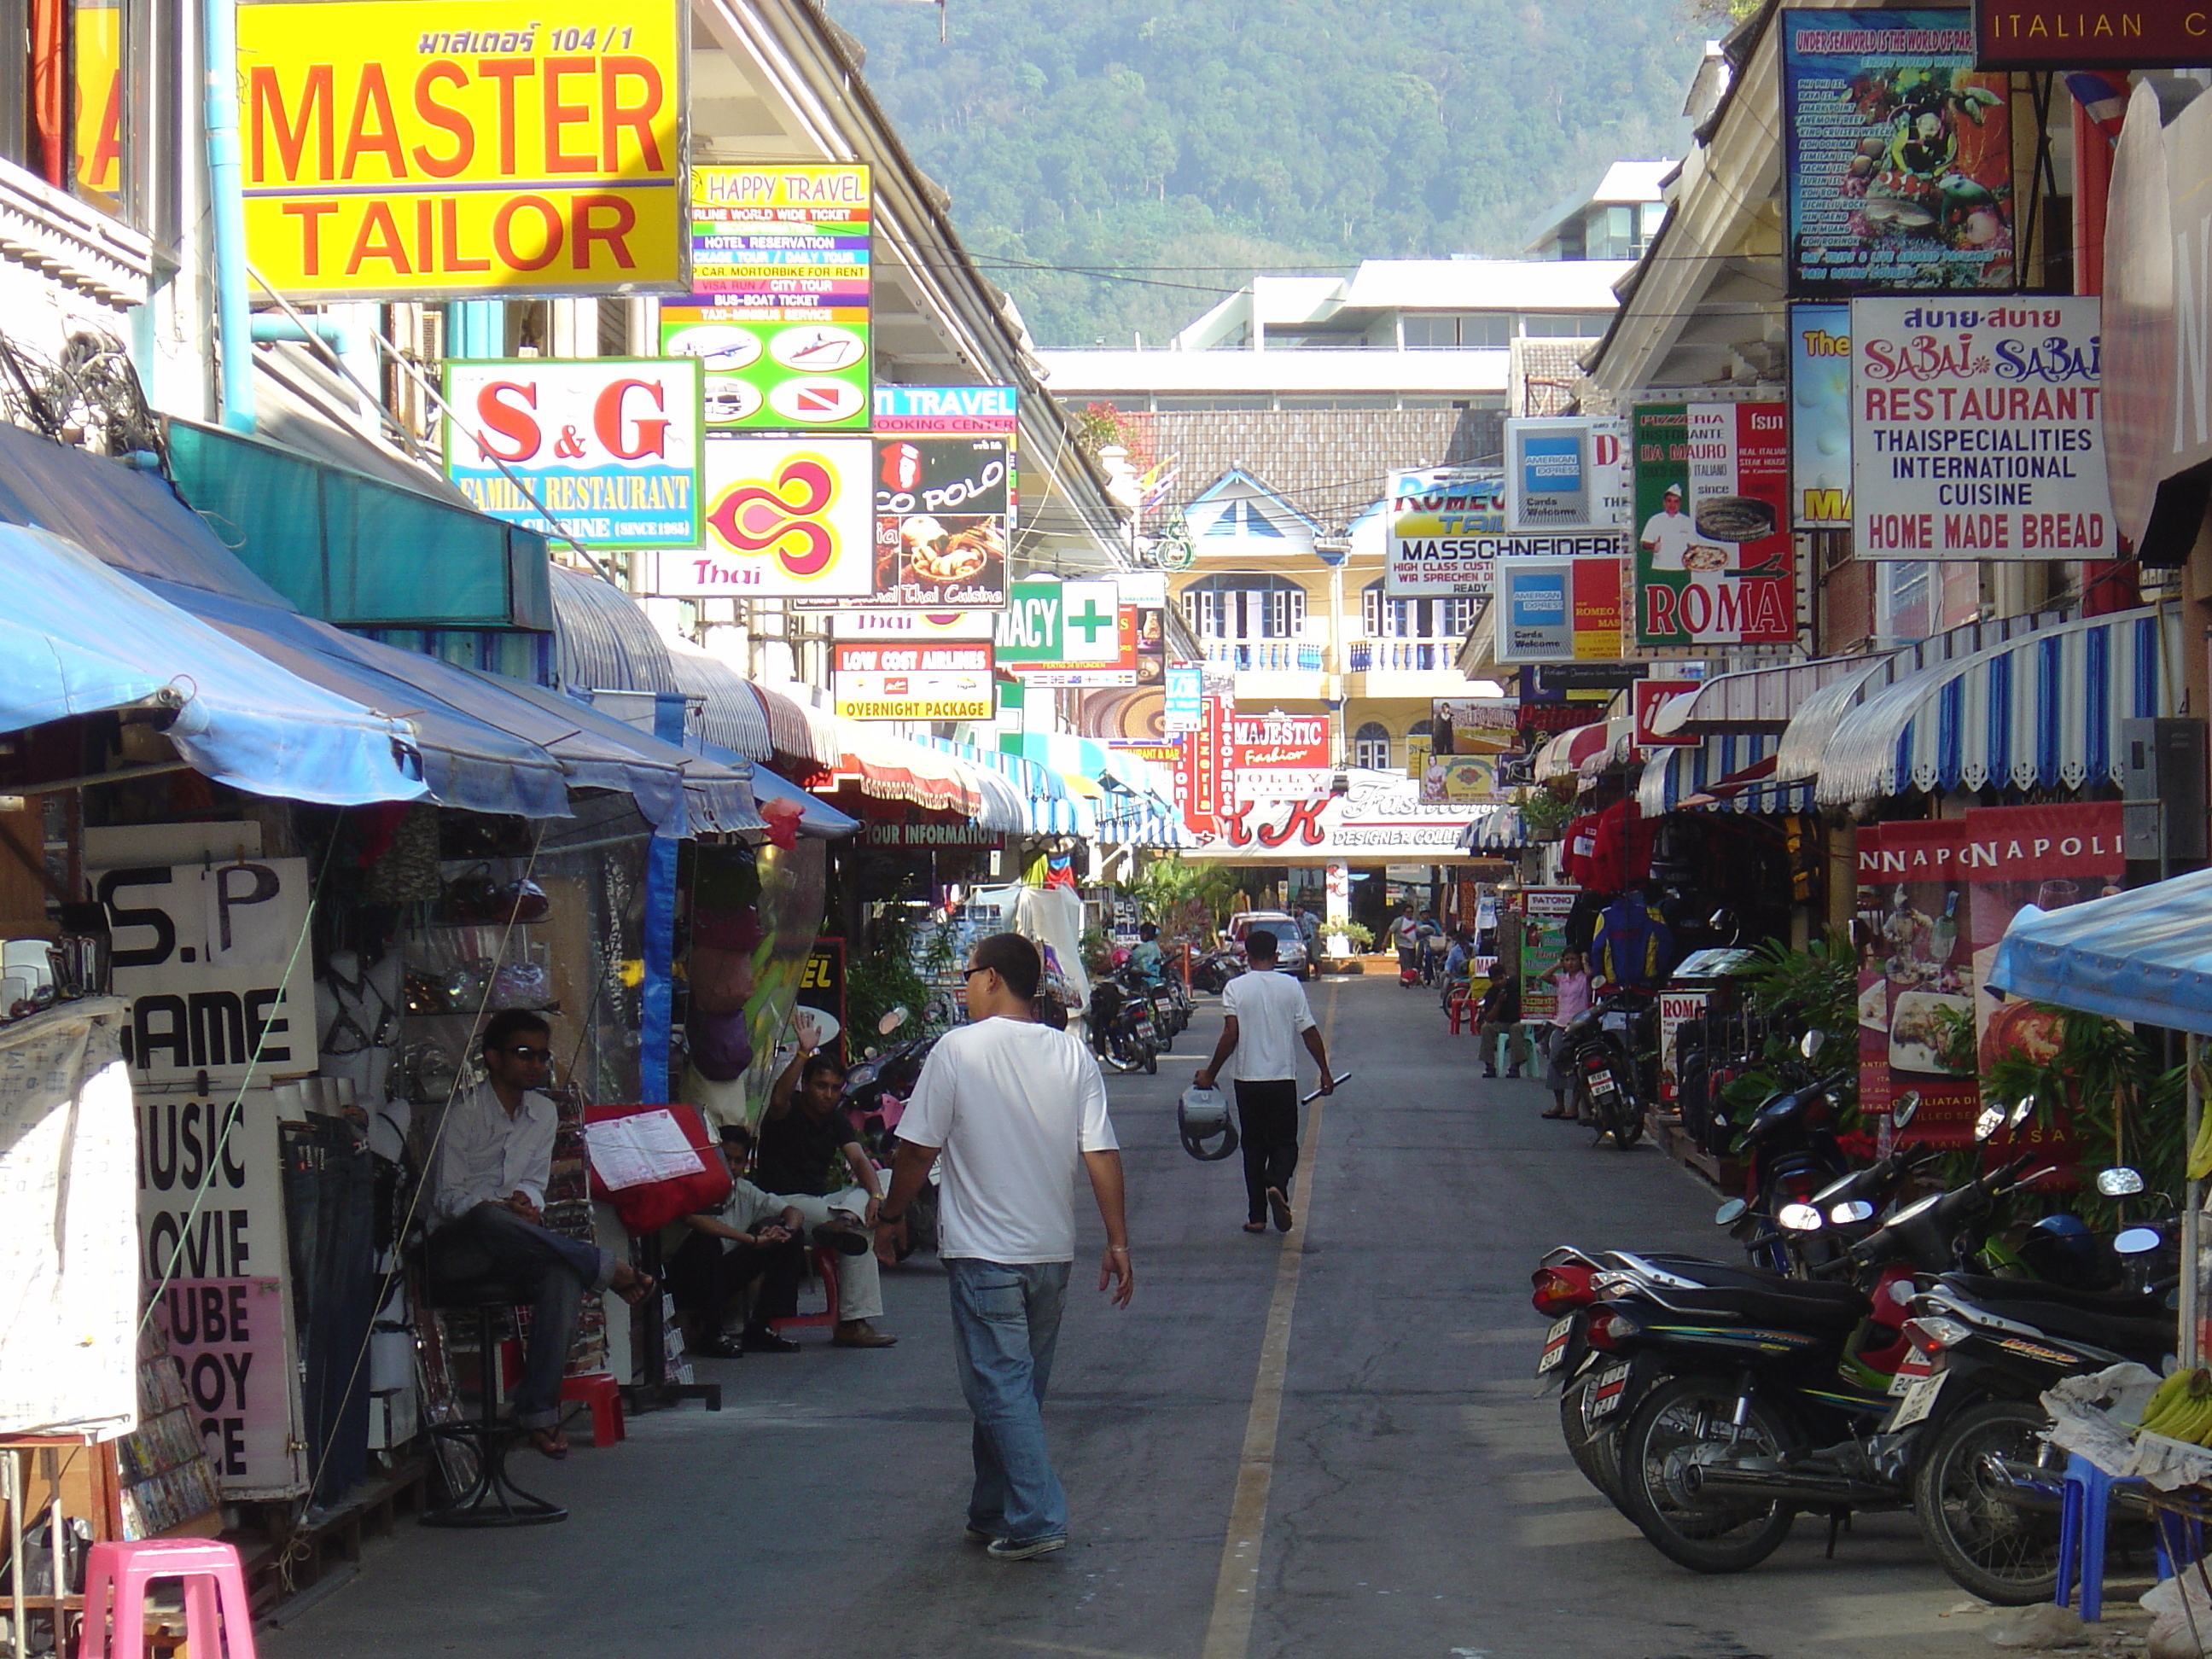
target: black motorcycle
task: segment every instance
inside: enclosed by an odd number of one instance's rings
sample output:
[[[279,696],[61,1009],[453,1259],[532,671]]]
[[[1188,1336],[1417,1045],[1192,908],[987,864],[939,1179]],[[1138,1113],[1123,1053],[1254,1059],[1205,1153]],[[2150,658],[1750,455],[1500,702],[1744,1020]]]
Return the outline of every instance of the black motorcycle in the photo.
[[[1565,1073],[1573,1080],[1579,1119],[1622,1149],[1629,1148],[1642,1136],[1648,1107],[1656,1099],[1656,1043],[1654,1040],[1655,1000],[1650,992],[1620,987],[1608,992],[1560,1031],[1555,1041],[1565,1044]]]
[[[1093,1048],[1102,1064],[1116,1072],[1127,1073],[1140,1070],[1157,1075],[1158,1048],[1150,996],[1133,990],[1120,978],[1107,975],[1094,984],[1089,1006],[1089,1023]]]

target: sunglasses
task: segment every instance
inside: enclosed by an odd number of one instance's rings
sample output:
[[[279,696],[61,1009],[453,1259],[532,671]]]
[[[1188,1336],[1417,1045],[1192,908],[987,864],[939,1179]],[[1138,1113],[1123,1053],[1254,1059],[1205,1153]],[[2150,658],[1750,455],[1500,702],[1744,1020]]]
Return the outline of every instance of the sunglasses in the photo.
[[[520,1045],[496,1050],[526,1062],[549,1064],[553,1057],[550,1049]]]
[[[971,978],[976,975],[994,971],[987,967],[971,967],[963,970],[963,981]]]

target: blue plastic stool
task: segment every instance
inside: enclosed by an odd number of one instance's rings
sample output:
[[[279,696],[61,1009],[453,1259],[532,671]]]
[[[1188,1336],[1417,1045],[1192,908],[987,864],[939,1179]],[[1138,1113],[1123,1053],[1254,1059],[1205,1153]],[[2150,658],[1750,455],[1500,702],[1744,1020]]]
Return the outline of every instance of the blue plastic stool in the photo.
[[[2112,1476],[2080,1454],[2069,1454],[2063,1490],[2055,1605],[2069,1607],[2077,1581],[2081,1589],[2080,1615],[2085,1623],[2100,1620],[2106,1537],[2112,1492],[2118,1486],[2142,1486],[2141,1478]],[[2177,1541],[2199,1531],[2195,1522],[2185,1523],[2181,1517],[2154,1511],[2155,1574],[2161,1580],[2173,1574],[2167,1541],[2169,1524],[2175,1528]]]

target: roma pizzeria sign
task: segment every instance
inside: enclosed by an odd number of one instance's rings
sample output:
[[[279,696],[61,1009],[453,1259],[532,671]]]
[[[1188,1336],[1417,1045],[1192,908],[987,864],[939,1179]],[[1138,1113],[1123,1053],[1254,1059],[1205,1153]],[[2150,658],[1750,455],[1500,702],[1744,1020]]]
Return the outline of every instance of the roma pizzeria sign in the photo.
[[[2095,0],[1975,0],[1976,66],[1984,70],[2136,69],[2197,66],[2212,63],[2212,6],[2176,3],[2176,0],[2136,0],[2131,3],[2100,3]]]

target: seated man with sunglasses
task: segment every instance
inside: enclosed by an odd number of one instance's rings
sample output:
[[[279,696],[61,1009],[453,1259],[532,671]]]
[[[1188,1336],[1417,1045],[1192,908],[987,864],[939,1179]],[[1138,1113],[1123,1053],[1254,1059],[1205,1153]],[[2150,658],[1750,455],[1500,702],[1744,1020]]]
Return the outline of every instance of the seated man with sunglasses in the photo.
[[[494,1014],[482,1037],[488,1081],[454,1097],[439,1128],[429,1173],[428,1251],[434,1277],[442,1260],[456,1277],[510,1279],[538,1286],[523,1374],[512,1401],[514,1419],[538,1450],[555,1459],[566,1455],[568,1443],[561,1426],[560,1389],[584,1291],[611,1289],[634,1305],[653,1291],[654,1282],[607,1250],[554,1233],[544,1225],[542,1211],[558,1125],[557,1108],[539,1089],[547,1079],[551,1060],[550,1025],[538,1014],[515,1009]]]

